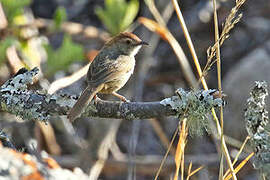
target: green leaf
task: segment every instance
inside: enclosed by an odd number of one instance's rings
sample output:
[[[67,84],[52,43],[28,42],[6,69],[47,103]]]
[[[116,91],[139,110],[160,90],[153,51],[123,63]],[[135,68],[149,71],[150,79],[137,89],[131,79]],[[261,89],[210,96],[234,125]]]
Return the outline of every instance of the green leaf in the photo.
[[[63,22],[65,22],[67,19],[66,9],[63,7],[58,7],[56,11],[55,12],[53,19],[54,19],[54,26],[56,27],[53,27],[57,30],[59,30]]]
[[[119,31],[119,29],[120,23],[125,14],[127,3],[123,0],[108,0],[106,1],[111,1],[108,5],[104,6],[107,8],[107,16],[108,14],[107,18],[115,24],[117,30]]]
[[[24,7],[29,5],[31,2],[31,0],[0,0],[0,1],[2,4],[4,11],[9,23],[13,24],[13,18],[15,17],[23,14]]]
[[[137,0],[131,0],[128,2],[125,0],[105,0],[105,7],[103,10],[100,6],[95,9],[95,12],[99,18],[105,26],[109,32],[113,35],[117,34],[123,31],[132,23],[138,12],[139,8],[139,1]]]
[[[107,17],[109,17],[108,13],[101,8],[102,7],[97,7],[95,10],[95,12],[99,18],[105,26],[110,33],[113,34],[117,34],[118,30],[116,25],[115,27],[115,22],[109,18]]]
[[[15,41],[15,39],[11,37],[8,37],[4,39],[5,40],[0,41],[0,66],[6,59],[6,49],[12,45]]]
[[[48,67],[46,74],[49,76],[55,73],[56,71],[63,70],[67,69],[67,68],[72,62],[76,61],[81,60],[84,58],[83,53],[83,47],[80,45],[73,42],[72,41],[71,37],[67,35],[65,35],[62,44],[62,46],[56,50],[53,50],[51,46],[47,45],[45,45],[45,49],[46,49],[48,55],[48,59],[47,63]]]
[[[132,23],[136,16],[139,10],[139,1],[135,0],[131,0],[127,6],[125,14],[123,19],[120,25],[120,30],[123,31]]]

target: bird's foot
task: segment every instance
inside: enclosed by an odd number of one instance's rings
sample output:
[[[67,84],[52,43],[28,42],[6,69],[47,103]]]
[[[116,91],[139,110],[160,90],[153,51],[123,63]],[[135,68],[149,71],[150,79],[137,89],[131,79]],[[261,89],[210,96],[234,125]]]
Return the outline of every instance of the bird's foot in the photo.
[[[129,103],[130,102],[132,102],[124,97],[123,99],[120,99],[121,101]]]
[[[101,100],[96,94],[93,99],[94,99],[94,103],[95,105],[99,102],[97,101],[101,101]]]
[[[119,98],[121,101],[125,102],[129,102],[131,101],[127,99],[123,96],[115,92],[114,92],[111,94]]]

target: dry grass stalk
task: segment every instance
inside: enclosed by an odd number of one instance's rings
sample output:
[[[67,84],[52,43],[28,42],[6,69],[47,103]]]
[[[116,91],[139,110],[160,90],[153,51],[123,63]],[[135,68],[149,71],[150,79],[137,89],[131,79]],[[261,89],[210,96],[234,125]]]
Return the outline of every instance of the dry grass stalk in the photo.
[[[251,137],[247,136],[240,149],[235,158],[233,162],[233,167],[235,165],[238,159],[244,148],[246,144],[250,138]],[[229,174],[229,170],[227,170],[223,177],[224,178]]]
[[[192,166],[192,162],[191,162],[188,169],[188,174],[186,180],[190,180],[188,179],[195,174],[204,167],[202,166],[198,167],[198,168],[191,172]]]
[[[214,12],[213,10],[214,16],[214,21],[215,37],[216,45],[217,43],[216,50],[217,68],[218,84],[219,96],[221,96],[222,92],[221,74],[221,63],[220,52],[219,35],[218,22],[217,11],[216,2],[217,1],[213,0],[213,4]],[[223,163],[224,155],[225,154],[221,153],[221,157],[219,173],[219,179],[221,179],[222,180],[223,176],[224,167]],[[224,138],[223,127],[223,106],[221,106],[220,109],[220,116],[221,134],[221,139]],[[230,160],[226,159],[228,163],[233,176],[233,179],[237,179],[235,174],[233,172],[233,165],[230,165]],[[224,145],[222,140],[221,147],[221,149]]]
[[[212,113],[216,123],[218,133],[221,139],[222,149],[226,158],[228,164],[230,168],[232,173],[234,172],[230,156],[226,145],[224,137],[221,135],[223,134],[222,131],[223,131],[220,125],[218,118],[214,109],[212,109]],[[189,48],[193,48],[192,42],[188,31],[187,30],[186,25],[178,4],[176,0],[172,0],[173,3],[178,16],[179,21],[184,32],[185,36],[186,39],[189,46]],[[192,54],[194,62],[197,69],[197,71],[200,77],[200,79],[205,90],[206,89],[207,91],[208,87],[207,84],[203,76],[202,76],[203,74],[198,60],[194,54],[193,54],[196,51],[191,49]],[[234,179],[236,179],[235,175],[234,174]]]
[[[220,54],[217,55],[217,49],[219,52],[219,47],[223,44],[224,40],[228,38],[229,37],[228,35],[230,31],[235,25],[237,23],[238,23],[242,16],[241,14],[236,17],[236,14],[240,7],[244,4],[245,0],[240,0],[236,1],[236,5],[231,11],[225,22],[224,27],[223,29],[220,37],[218,37],[218,29],[216,28],[216,39],[216,43],[211,47],[209,49],[207,53],[208,55],[208,60],[207,65],[203,72],[202,71],[193,45],[189,34],[185,24],[184,19],[181,12],[178,4],[176,0],[172,0],[174,6],[180,22],[181,26],[183,30],[195,64],[202,83],[204,88],[208,90],[208,87],[205,80],[203,76],[210,68],[216,61],[212,61],[213,57],[220,56]],[[227,147],[223,135],[223,122],[221,122],[221,126],[220,127],[219,121],[214,109],[212,109],[212,113],[214,118],[216,122],[217,128],[218,133],[221,139],[222,149],[226,158],[228,164],[233,175],[233,178],[236,179],[231,161]],[[168,40],[168,31],[159,27],[157,28],[152,28],[153,31],[158,32],[161,36],[167,40]],[[221,79],[219,82],[219,88],[221,91]],[[219,67],[219,72],[221,71],[220,65]],[[219,74],[219,79],[221,78],[220,73]],[[219,25],[216,23],[216,27]],[[217,18],[216,16],[216,21],[217,23]]]
[[[154,0],[144,0],[147,6],[148,6],[151,13],[154,17],[154,18],[158,23],[159,24],[164,27],[166,27],[166,24],[161,15],[156,7],[155,2],[154,4]]]
[[[162,144],[166,149],[169,148],[170,142],[167,136],[162,128],[162,127],[158,120],[154,118],[150,118],[152,119],[149,119],[149,121],[153,128],[155,132],[158,136]],[[170,150],[171,155],[174,155],[176,151],[174,147],[171,147]]]
[[[174,51],[177,57],[185,78],[190,85],[191,87],[195,87],[196,88],[198,86],[197,81],[193,73],[187,58],[185,55],[183,50],[178,42],[167,28],[156,22],[147,18],[141,17],[139,18],[139,22],[149,29],[149,30],[154,32],[158,34],[162,39],[167,41],[170,45]]]
[[[155,32],[157,34],[164,40],[169,42],[168,33],[166,28],[161,26],[156,22],[150,19],[144,17],[140,17],[138,20],[140,24],[141,23],[142,24],[151,31]]]
[[[156,25],[159,25],[155,27],[166,29],[165,30],[167,31],[163,31],[166,33],[167,40],[171,46],[175,53],[177,57],[185,78],[191,87],[197,89],[198,85],[196,77],[195,77],[188,60],[182,48],[178,42],[167,28],[165,22],[157,9],[155,5],[154,0],[145,0],[146,4],[149,8],[150,11],[154,17],[157,22]]]
[[[155,176],[154,180],[158,180],[156,179],[158,178],[164,164],[166,159],[167,158],[171,148],[175,139],[177,134],[178,134],[178,130],[180,129],[177,128],[174,134],[170,144],[163,158],[159,168]]]
[[[251,152],[253,153],[249,153],[251,154],[245,158],[247,159],[245,159],[235,168],[234,172],[235,174],[239,172],[241,169],[248,161],[254,154],[254,152]],[[225,178],[223,179],[225,180],[229,180],[232,176],[232,174],[230,174]]]
[[[207,63],[203,71],[203,75],[205,76],[210,69],[213,64],[218,60],[213,58],[216,57],[216,51],[218,47],[218,43],[220,47],[221,46],[222,46],[224,42],[229,36],[230,31],[231,31],[240,20],[242,18],[242,14],[241,13],[237,15],[237,13],[242,5],[244,4],[246,0],[239,0],[235,2],[237,3],[236,4],[232,9],[230,13],[226,19],[220,36],[218,40],[219,41],[216,41],[214,45],[209,47],[207,51]]]
[[[202,72],[199,61],[196,54],[195,49],[190,36],[187,28],[182,14],[178,4],[177,0],[172,0],[172,2],[174,6],[179,21],[185,37],[193,58],[193,60],[197,69],[197,71],[199,75],[199,77],[201,77],[203,78],[200,79],[204,88],[205,89],[207,90],[208,89],[207,84],[205,80],[202,76]]]
[[[186,138],[188,133],[188,129],[186,124],[187,118],[184,118],[181,122],[181,127],[179,126],[180,135],[179,136],[179,140],[177,146],[175,157],[176,171],[175,173],[174,180],[178,180],[179,170],[181,167],[181,179],[185,178],[184,177],[184,154],[185,146],[187,141]]]

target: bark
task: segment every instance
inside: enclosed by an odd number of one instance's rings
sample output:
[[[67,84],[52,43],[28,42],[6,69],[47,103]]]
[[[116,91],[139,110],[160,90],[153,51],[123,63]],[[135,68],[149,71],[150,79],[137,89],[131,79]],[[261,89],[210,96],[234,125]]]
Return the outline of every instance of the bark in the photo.
[[[223,100],[212,95],[216,92],[216,90],[200,91],[193,92],[193,91],[188,92],[181,89],[176,90],[178,96],[173,96],[157,102],[129,102],[99,101],[96,103],[90,103],[82,115],[85,117],[92,117],[109,118],[130,120],[141,119],[155,118],[163,116],[181,116],[185,111],[185,115],[190,114],[198,114],[191,111],[201,110],[199,111],[206,114],[213,107],[220,106],[223,104]],[[0,88],[0,109],[19,116],[23,118],[23,119],[47,121],[52,116],[66,115],[70,109],[75,103],[78,97],[65,94],[55,94],[51,95],[40,91],[29,90],[27,85],[32,84],[34,76],[38,74],[38,68],[35,68],[29,71],[22,69],[12,78],[3,84]],[[206,110],[202,112],[202,106]],[[186,110],[190,108],[190,112]]]

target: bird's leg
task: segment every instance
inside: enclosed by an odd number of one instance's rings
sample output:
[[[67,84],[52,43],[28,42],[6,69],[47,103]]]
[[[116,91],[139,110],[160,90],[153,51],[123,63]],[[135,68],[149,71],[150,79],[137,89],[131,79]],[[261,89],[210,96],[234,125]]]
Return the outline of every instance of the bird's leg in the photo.
[[[97,104],[98,101],[102,101],[101,100],[96,94],[93,99],[94,99],[94,104]]]
[[[126,102],[131,102],[128,100],[123,96],[115,92],[111,92],[113,93],[111,94],[119,98],[121,101]]]

